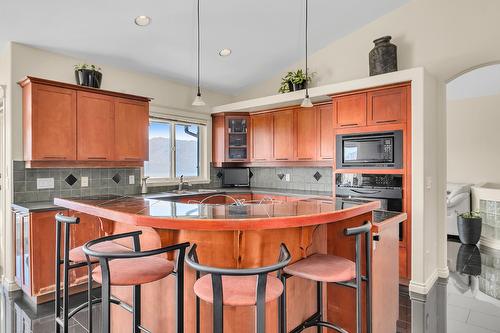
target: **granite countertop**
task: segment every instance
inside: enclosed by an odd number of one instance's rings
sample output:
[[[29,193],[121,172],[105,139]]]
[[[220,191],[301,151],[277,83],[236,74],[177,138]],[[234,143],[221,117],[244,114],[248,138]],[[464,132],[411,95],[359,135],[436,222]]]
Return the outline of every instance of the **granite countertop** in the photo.
[[[195,189],[191,190],[187,188],[185,193],[162,192],[143,195],[136,195],[139,197],[154,199],[160,197],[164,198],[171,197],[185,197],[199,195],[208,195],[218,193],[250,193],[267,194],[287,196],[320,197],[331,197],[332,192],[307,191],[303,190],[275,189],[277,188],[261,188],[239,187],[237,188],[218,188],[200,189],[202,190]],[[53,201],[41,201],[37,202],[13,203],[11,207],[15,210],[25,212],[34,212],[56,210],[62,209],[53,203]]]

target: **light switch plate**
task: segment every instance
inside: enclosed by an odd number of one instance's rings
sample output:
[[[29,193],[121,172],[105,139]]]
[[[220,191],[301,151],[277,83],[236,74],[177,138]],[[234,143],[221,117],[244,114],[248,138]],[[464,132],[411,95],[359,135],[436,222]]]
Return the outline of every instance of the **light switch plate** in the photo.
[[[135,184],[135,177],[134,175],[130,175],[129,178],[129,184],[131,185]]]
[[[54,178],[37,178],[37,189],[53,189],[54,187]]]
[[[88,187],[89,185],[89,177],[85,176],[82,176],[81,179],[81,187]]]

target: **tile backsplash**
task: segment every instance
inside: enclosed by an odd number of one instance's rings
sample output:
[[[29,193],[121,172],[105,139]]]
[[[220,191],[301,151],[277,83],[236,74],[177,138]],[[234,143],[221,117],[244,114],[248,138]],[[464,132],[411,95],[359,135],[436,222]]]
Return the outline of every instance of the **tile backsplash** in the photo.
[[[282,189],[316,191],[321,191],[332,192],[332,167],[306,167],[278,168],[260,167],[258,168],[251,168],[253,176],[250,180],[251,187],[275,188]]]
[[[140,185],[141,181],[140,168],[123,168],[103,169],[71,168],[29,169],[25,168],[25,161],[14,161],[13,167],[14,173],[14,202],[18,203],[53,200],[54,197],[78,197],[102,194],[136,194],[140,193]],[[50,184],[53,178],[53,188],[47,189],[37,189],[37,181],[43,180],[48,178]],[[88,187],[82,187],[82,177],[88,177]],[[134,184],[129,184],[129,176],[134,176]]]

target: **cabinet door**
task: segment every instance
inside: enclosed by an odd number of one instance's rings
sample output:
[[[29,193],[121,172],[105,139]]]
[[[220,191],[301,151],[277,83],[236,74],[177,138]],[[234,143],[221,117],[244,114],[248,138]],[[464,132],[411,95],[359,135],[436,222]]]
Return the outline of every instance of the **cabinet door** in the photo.
[[[25,144],[31,144],[31,160],[76,160],[76,106],[77,98],[75,90],[37,84],[33,84],[31,116],[32,120],[30,125],[29,121],[25,121],[25,126],[31,126],[32,138]]]
[[[337,128],[344,128],[349,127],[362,126],[366,125],[366,110],[367,104],[366,97],[366,93],[360,93],[351,95],[336,97],[333,98],[334,122],[334,126]]]
[[[251,116],[252,158],[253,161],[267,161],[272,159],[273,155],[273,117],[272,113],[267,113]]]
[[[226,128],[227,137],[226,139],[227,149],[226,162],[244,162],[248,161],[248,129],[249,117],[245,116],[227,116],[226,119]]]
[[[274,126],[273,130],[274,156],[274,160],[293,160],[294,136],[294,130],[293,126],[294,122],[294,110],[287,110],[285,111],[279,111],[273,113],[273,122]]]
[[[326,105],[320,106],[317,109],[317,120],[318,142],[318,152],[317,160],[333,160],[333,155],[334,137],[333,130],[334,126],[333,121],[333,109],[331,103]]]
[[[148,142],[149,110],[148,103],[139,101],[116,98],[114,107],[115,109],[115,159],[119,161],[144,161],[148,160]]]
[[[31,292],[31,296],[37,296],[49,293],[55,290],[55,271],[54,267],[55,257],[55,216],[58,211],[46,211],[44,212],[36,212],[30,214],[31,222],[30,234],[31,246],[32,279]],[[64,230],[63,227],[61,233],[62,235],[61,244],[63,244],[64,238]],[[67,214],[66,210],[60,212]]]
[[[406,119],[406,108],[407,104],[406,87],[397,87],[367,93],[368,105],[367,120],[368,124],[383,124],[404,122]]]
[[[212,121],[212,162],[217,164],[224,162],[225,150],[225,125],[224,116],[213,116]]]
[[[112,160],[114,153],[114,98],[110,96],[85,92],[78,92],[77,97],[78,101],[77,106],[77,160],[89,160],[93,161],[106,160]]]
[[[296,152],[295,157],[296,160],[315,160],[316,156],[317,131],[316,108],[302,108],[298,109],[295,109],[295,126],[296,130],[295,141]]]

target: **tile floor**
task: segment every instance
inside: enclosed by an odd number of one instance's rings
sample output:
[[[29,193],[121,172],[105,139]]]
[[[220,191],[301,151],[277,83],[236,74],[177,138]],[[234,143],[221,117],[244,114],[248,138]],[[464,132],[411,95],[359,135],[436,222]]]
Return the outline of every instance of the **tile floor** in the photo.
[[[451,239],[448,243],[448,263],[450,270],[450,277],[446,280],[439,280],[427,296],[410,293],[406,287],[400,287],[400,314],[396,333],[500,333],[500,251],[494,251],[484,248],[465,246]],[[12,294],[0,293],[0,333],[50,333],[54,331],[53,303],[45,304],[35,309],[18,294]],[[86,311],[76,315],[71,321],[70,333],[86,332],[87,321]],[[100,308],[96,306],[94,316],[95,332],[100,332]],[[72,301],[76,304],[82,300],[74,299]]]

